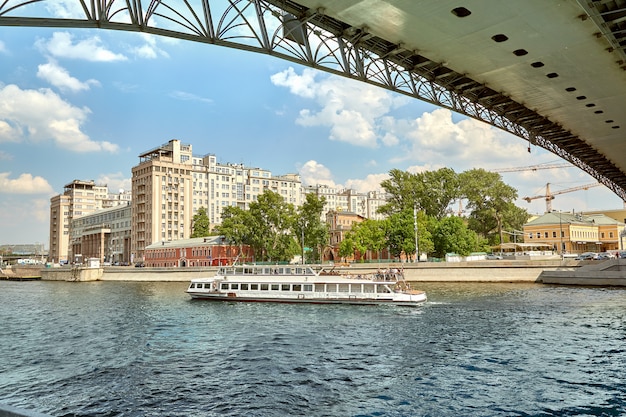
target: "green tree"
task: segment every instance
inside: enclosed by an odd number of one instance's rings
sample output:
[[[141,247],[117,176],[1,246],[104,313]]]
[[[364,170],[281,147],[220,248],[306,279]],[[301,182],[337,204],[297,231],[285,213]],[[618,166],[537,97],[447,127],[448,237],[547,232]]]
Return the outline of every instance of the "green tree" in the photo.
[[[263,194],[260,194],[255,202],[250,203],[250,213],[252,217],[253,226],[251,236],[251,241],[254,242],[254,246],[262,249],[263,259],[273,261],[286,261],[291,259],[294,255],[298,253],[298,245],[294,238],[293,234],[295,218],[295,210],[292,204],[287,203],[280,195],[267,189]]]
[[[320,198],[313,194],[306,194],[304,203],[298,208],[293,231],[302,251],[300,252],[304,253],[304,247],[313,248],[312,260],[318,259],[321,261],[324,248],[329,242],[329,232],[328,225],[320,219],[325,205],[325,197]]]
[[[493,220],[499,236],[499,242],[503,243],[503,234],[504,214],[509,210],[512,203],[517,197],[517,191],[512,187],[503,182],[500,174],[486,171],[483,169],[475,169],[463,172],[460,176],[461,193],[468,201],[467,208],[473,212],[469,216],[479,220],[471,223],[475,227],[479,221],[489,219]],[[480,233],[485,237],[489,237],[484,227]]]
[[[385,222],[377,220],[366,219],[366,220],[356,225],[358,226],[357,231],[362,237],[364,243],[368,251],[372,253],[376,253],[378,258],[380,257],[380,252],[387,244],[385,225]]]
[[[408,209],[401,212],[393,214],[385,220],[386,239],[386,243],[393,257],[398,257],[403,253],[409,256],[416,254],[416,242],[415,219],[413,211]],[[428,217],[422,212],[417,212],[417,236],[420,253],[431,253],[434,247],[430,230]]]
[[[192,219],[192,230],[191,238],[205,237],[210,235],[210,223],[205,207],[200,207],[197,212]]]
[[[383,214],[388,215],[401,212],[405,210],[412,209],[417,203],[417,192],[420,185],[417,181],[417,177],[413,174],[397,169],[392,169],[389,173],[390,178],[382,181],[380,185],[385,191],[387,195],[387,203],[379,207],[378,211]]]
[[[416,208],[428,215],[438,219],[442,218],[448,214],[451,203],[460,197],[460,188],[459,177],[451,168],[443,168],[436,171],[428,171],[421,173],[413,174],[395,169],[389,172],[390,178],[381,182],[381,186],[386,192],[388,196],[388,202],[379,208],[379,212],[389,215],[411,209]]]
[[[460,255],[465,256],[476,250],[478,243],[478,237],[475,232],[469,229],[460,217],[453,216],[444,218],[438,221],[433,232],[434,250],[437,256],[444,257],[446,253],[456,253]]]
[[[419,180],[423,186],[419,191],[418,196],[420,206],[427,216],[431,216],[437,219],[441,219],[449,214],[449,208],[453,201],[460,197],[460,183],[459,176],[450,168],[442,168],[436,171],[428,171],[418,174]]]
[[[338,253],[341,258],[347,258],[353,256],[355,251],[355,245],[350,234],[351,233],[347,233],[344,239],[340,242],[339,247]]]
[[[227,206],[222,211],[222,220],[221,224],[215,227],[215,232],[225,237],[230,242],[239,246],[239,256],[243,255],[243,245],[250,245],[255,251],[259,249],[254,247],[254,243],[252,240],[252,229],[254,222],[249,212],[238,207]]]

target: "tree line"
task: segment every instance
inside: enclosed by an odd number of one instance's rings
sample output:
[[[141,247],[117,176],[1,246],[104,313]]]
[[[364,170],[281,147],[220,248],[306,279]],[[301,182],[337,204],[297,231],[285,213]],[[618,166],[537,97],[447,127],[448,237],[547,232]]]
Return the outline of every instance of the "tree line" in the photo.
[[[339,256],[348,258],[356,254],[362,259],[369,253],[378,253],[387,248],[393,257],[404,255],[411,257],[418,253],[441,258],[451,252],[463,255],[479,251],[489,252],[491,246],[510,240],[506,230],[520,230],[529,217],[527,211],[516,206],[517,190],[503,182],[500,175],[479,168],[457,173],[448,167],[433,171],[412,173],[395,169],[389,172],[389,178],[380,183],[387,196],[387,202],[378,211],[386,216],[383,220],[367,219],[352,226],[339,245]],[[233,245],[252,247],[257,261],[288,261],[308,248],[307,261],[321,261],[324,250],[329,244],[329,226],[321,219],[326,198],[307,193],[304,203],[297,209],[278,194],[267,190],[251,203],[248,210],[230,206],[222,211],[222,223],[210,232],[207,211],[202,207],[193,218],[193,237],[202,237],[211,234],[224,235]]]

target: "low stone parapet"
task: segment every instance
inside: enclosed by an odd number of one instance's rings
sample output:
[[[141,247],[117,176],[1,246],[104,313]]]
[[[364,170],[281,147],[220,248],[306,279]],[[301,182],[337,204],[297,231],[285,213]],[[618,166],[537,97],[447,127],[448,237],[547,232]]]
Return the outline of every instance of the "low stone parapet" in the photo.
[[[103,276],[103,268],[86,268],[71,266],[73,267],[50,268],[41,269],[41,279],[47,281],[68,281],[72,282],[93,281],[101,280]]]

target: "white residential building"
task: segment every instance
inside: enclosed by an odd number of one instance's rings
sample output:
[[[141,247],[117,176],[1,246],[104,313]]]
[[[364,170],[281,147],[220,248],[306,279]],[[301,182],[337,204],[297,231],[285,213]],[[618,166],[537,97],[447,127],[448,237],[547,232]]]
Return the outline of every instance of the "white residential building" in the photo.
[[[221,215],[225,207],[238,207],[248,209],[250,203],[257,200],[258,196],[268,189],[281,195],[285,201],[300,206],[302,199],[300,176],[295,174],[273,177],[271,171],[264,169],[247,167],[242,164],[218,163],[216,155],[210,154],[202,156],[192,155],[192,145],[182,143],[178,140],[170,140],[169,142],[139,155],[140,163],[132,169],[133,216],[132,229],[132,252],[135,260],[143,260],[145,247],[158,242],[191,238],[192,218],[202,206],[206,209],[211,227],[221,223]]]
[[[365,193],[360,193],[353,189],[342,189],[330,187],[326,185],[302,186],[303,196],[302,200],[304,201],[305,195],[310,193],[314,194],[319,198],[324,197],[326,201],[321,218],[325,221],[327,212],[351,212],[364,218],[380,220],[385,217],[377,212],[378,208],[387,202],[385,194],[379,191],[372,191]]]

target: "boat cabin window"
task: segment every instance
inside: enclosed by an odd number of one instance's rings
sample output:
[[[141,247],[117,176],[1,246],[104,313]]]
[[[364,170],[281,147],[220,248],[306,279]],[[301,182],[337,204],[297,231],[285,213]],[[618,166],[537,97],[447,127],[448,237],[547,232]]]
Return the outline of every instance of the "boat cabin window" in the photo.
[[[391,293],[391,292],[390,288],[386,285],[382,284],[378,284],[377,287],[377,293]]]
[[[227,283],[222,283],[221,285],[221,289],[224,290],[228,290],[229,288],[229,284]]]
[[[195,283],[191,283],[189,288],[195,288]]]
[[[304,284],[303,287],[303,291],[305,291],[312,292],[313,290],[313,285],[311,284]]]
[[[363,284],[363,287],[362,292],[367,293],[374,293],[374,285],[370,284]]]
[[[259,284],[250,284],[250,289],[253,290],[258,290]]]
[[[337,284],[326,284],[327,289],[325,290],[328,292],[337,292]]]
[[[269,284],[261,284],[261,289],[262,291],[266,291],[269,290]]]
[[[281,286],[281,290],[284,291],[289,291],[290,289],[290,284],[282,284]]]
[[[315,284],[315,292],[325,292],[325,285],[323,284]]]
[[[279,289],[279,285],[277,284],[272,284],[271,286],[271,290],[274,291],[278,291]]]
[[[292,289],[294,291],[302,291],[302,285],[300,284],[293,284]]]
[[[248,284],[246,284],[242,283],[240,289],[243,290],[248,290]]]
[[[230,285],[230,289],[233,290],[238,290],[239,288],[239,284],[237,283],[233,283]]]
[[[341,292],[349,292],[349,284],[339,284],[338,287],[338,291]]]

